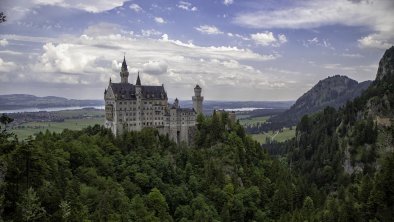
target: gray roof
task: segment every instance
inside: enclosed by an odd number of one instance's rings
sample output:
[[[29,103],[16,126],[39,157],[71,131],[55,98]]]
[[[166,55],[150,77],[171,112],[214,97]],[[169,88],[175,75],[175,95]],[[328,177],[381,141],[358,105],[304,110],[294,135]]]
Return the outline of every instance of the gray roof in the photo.
[[[120,99],[127,99],[131,100],[136,99],[136,95],[135,94],[136,90],[136,86],[132,84],[128,83],[110,83],[110,87],[111,87],[116,97]],[[161,86],[141,86],[142,98],[145,99],[167,99],[167,95],[163,85]]]
[[[182,112],[193,112],[194,113],[195,112],[193,108],[177,108],[177,111]]]

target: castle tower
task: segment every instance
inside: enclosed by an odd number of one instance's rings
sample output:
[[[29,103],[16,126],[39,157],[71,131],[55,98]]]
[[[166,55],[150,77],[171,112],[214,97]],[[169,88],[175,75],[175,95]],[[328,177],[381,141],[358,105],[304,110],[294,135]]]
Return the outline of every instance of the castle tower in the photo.
[[[194,89],[195,96],[192,97],[193,103],[193,107],[197,114],[202,114],[203,112],[203,101],[204,97],[201,96],[201,94],[202,88],[198,85],[196,85],[196,87]]]
[[[176,98],[173,105],[174,105],[175,108],[180,108],[179,104],[179,100]]]
[[[136,82],[136,86],[141,86],[141,81],[139,75],[139,71],[138,74]]]
[[[127,67],[126,60],[125,62],[125,58],[124,56],[124,60],[123,60],[120,74],[121,78],[121,83],[128,83],[128,79],[129,73]]]
[[[136,128],[137,130],[141,130],[143,126],[143,107],[143,101],[142,103],[143,98],[141,82],[139,75],[139,73],[138,71],[137,78],[135,86],[136,102],[136,103],[139,110],[136,113],[136,117],[138,124],[137,122]]]

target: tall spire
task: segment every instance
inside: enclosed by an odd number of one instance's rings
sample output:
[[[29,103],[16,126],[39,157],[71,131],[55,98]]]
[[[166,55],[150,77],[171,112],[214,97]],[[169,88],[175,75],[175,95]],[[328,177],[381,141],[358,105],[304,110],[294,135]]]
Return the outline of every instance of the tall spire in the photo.
[[[125,61],[125,57],[124,55],[124,60],[123,60],[120,74],[121,78],[121,83],[128,83],[128,79],[129,73],[127,68],[126,59]]]
[[[139,75],[139,71],[138,73],[137,80],[136,81],[136,85],[141,86],[141,81]]]
[[[121,71],[128,71],[126,62],[125,57],[124,55],[124,61],[123,59]]]

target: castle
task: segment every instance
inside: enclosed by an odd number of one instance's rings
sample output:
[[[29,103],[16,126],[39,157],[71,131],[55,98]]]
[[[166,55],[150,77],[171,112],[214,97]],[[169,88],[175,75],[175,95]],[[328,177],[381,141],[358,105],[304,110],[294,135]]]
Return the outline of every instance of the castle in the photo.
[[[112,83],[111,78],[107,89],[104,91],[105,109],[105,127],[110,128],[114,135],[119,135],[126,131],[139,131],[145,127],[156,128],[160,134],[169,136],[174,141],[178,143],[182,141],[190,143],[194,134],[196,125],[196,116],[202,112],[203,108],[203,98],[201,95],[202,88],[198,85],[193,89],[195,94],[192,98],[193,102],[193,108],[180,108],[178,99],[172,104],[168,104],[168,97],[163,85],[159,86],[154,86],[142,85],[138,74],[135,86],[128,82],[129,74],[125,58],[124,58],[121,69],[120,75],[121,79],[121,83]]]

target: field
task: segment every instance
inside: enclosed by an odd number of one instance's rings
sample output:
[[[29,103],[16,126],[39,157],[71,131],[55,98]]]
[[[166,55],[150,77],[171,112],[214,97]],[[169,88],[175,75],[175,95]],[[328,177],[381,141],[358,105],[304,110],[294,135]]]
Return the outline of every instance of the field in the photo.
[[[252,117],[241,119],[239,119],[240,124],[243,126],[250,126],[257,125],[259,123],[261,124],[266,122],[270,117],[271,116],[264,116],[262,117]]]
[[[277,132],[270,131],[267,133],[254,134],[250,134],[250,136],[261,144],[267,143],[266,142],[268,137],[270,141],[283,142],[294,137],[295,135],[295,127],[291,128],[293,129],[285,128],[284,128],[282,132]]]
[[[62,121],[33,121],[25,123],[15,125],[9,128],[11,132],[15,133],[18,137],[18,138],[23,140],[40,132],[44,132],[47,130],[58,133],[63,131],[64,129],[77,130],[83,129],[83,128],[97,124],[101,125],[104,121],[103,110],[85,109],[79,110],[66,110],[54,112],[66,120]]]
[[[249,134],[253,139],[257,141],[261,144],[265,144],[267,141],[267,139],[273,141],[279,142],[283,142],[294,137],[295,135],[295,127],[292,127],[292,129],[288,128],[284,128],[281,132],[275,131],[269,131],[268,133],[250,134]],[[271,116],[263,116],[261,117],[251,117],[243,118],[238,117],[239,119],[240,124],[245,127],[251,127],[259,125],[257,124],[262,124],[266,122]]]

